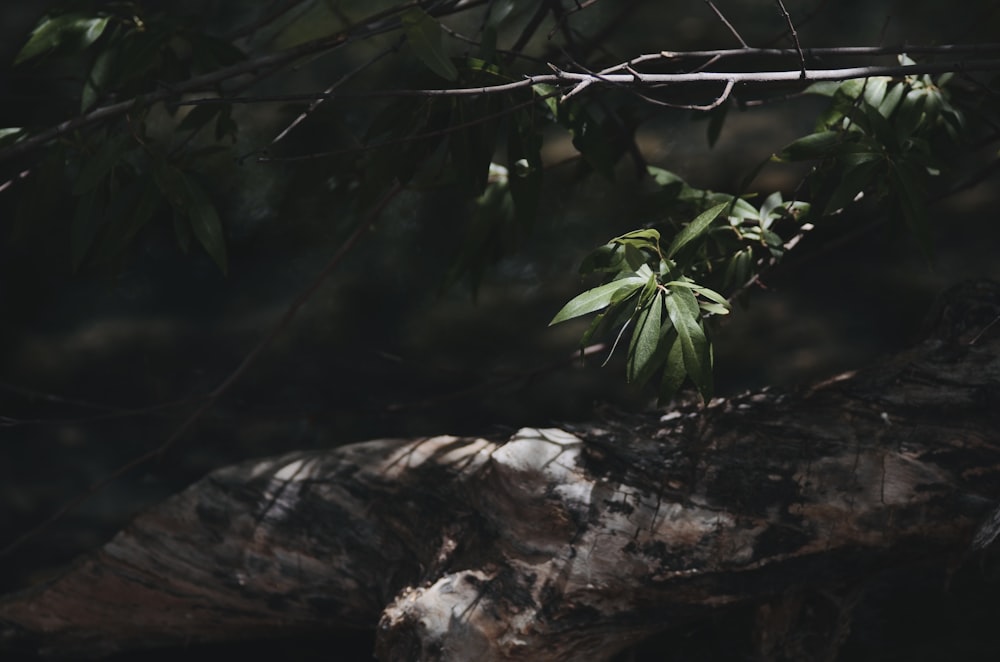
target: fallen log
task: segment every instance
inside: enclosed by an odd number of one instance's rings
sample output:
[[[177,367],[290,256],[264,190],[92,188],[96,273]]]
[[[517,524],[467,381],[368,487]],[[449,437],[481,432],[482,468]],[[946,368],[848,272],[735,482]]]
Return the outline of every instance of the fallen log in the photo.
[[[50,656],[90,658],[129,649],[376,627],[376,653],[381,660],[602,660],[657,632],[740,603],[760,603],[758,649],[765,658],[793,655],[774,642],[806,590],[857,587],[879,570],[929,562],[950,567],[994,553],[1000,513],[1000,285],[977,280],[947,292],[926,340],[911,350],[796,393],[762,392],[678,407],[664,414],[625,415],[559,429],[522,429],[507,440],[450,437],[375,440],[321,452],[298,452],[223,468],[139,517],[107,544],[46,584],[0,599],[0,650],[29,649]],[[823,648],[835,653],[850,623],[849,604],[831,626]]]

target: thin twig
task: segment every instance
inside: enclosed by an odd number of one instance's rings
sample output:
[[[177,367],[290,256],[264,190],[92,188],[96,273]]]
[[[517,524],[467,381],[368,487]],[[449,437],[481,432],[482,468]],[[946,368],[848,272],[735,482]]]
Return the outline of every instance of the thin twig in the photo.
[[[415,134],[381,143],[358,146],[323,152],[318,152],[302,155],[279,157],[267,155],[261,155],[256,158],[256,163],[289,162],[311,160],[364,152],[450,134],[466,128],[488,122],[515,112],[523,108],[529,107],[545,97],[539,96],[492,113],[461,123],[452,125],[447,128]]]
[[[985,43],[983,44],[958,44],[931,46],[909,45],[809,48],[802,50],[802,54],[806,59],[819,58],[895,55],[905,53],[915,55],[988,55],[1000,52],[1000,43]],[[604,69],[600,73],[611,73],[647,62],[660,60],[677,61],[692,59],[717,58],[734,59],[768,57],[795,57],[799,53],[793,48],[752,48],[676,51],[664,51],[640,55],[620,64]]]
[[[707,4],[716,15],[735,37],[743,48],[749,48],[747,43],[735,28],[715,5],[711,0],[704,0],[705,4]]]
[[[795,26],[782,0],[776,0],[781,13],[785,19],[796,50],[799,58],[801,69],[801,76],[805,79],[806,73],[806,64]]]
[[[1000,71],[1000,60],[980,60],[976,61],[920,63],[905,65],[851,67],[827,69],[807,69],[803,80],[801,70],[743,72],[739,71],[727,72],[712,71],[681,73],[644,73],[636,72],[615,74],[570,72],[553,67],[554,73],[529,76],[517,81],[492,85],[458,88],[405,89],[376,90],[367,92],[341,93],[337,95],[346,98],[421,97],[455,97],[500,94],[544,84],[560,86],[601,85],[634,87],[699,83],[770,84],[849,80],[883,76],[893,77],[952,72]],[[177,106],[227,103],[239,104],[304,101],[327,97],[322,91],[312,93],[221,98],[217,97],[195,98],[176,102]]]
[[[727,101],[731,95],[735,85],[734,81],[727,81],[722,92],[710,103],[701,105],[695,104],[678,104],[655,99],[645,94],[635,93],[645,101],[654,105],[675,109],[684,110],[690,110],[704,112],[710,111],[718,107]]]
[[[797,27],[801,27],[813,21],[816,17],[820,15],[830,0],[820,0],[820,2],[803,18],[798,22]],[[781,40],[787,35],[787,31],[781,31],[763,42],[764,46],[769,46]]]
[[[271,141],[271,146],[282,140],[297,126],[306,119],[327,99],[341,86],[386,56],[397,51],[405,40],[405,36],[399,38],[395,44],[385,49],[357,67],[345,74],[331,85],[324,92],[324,97],[316,99]]]
[[[624,2],[620,0],[616,5],[618,11],[613,18],[603,21],[598,31],[586,37],[584,42],[579,45],[577,49],[580,57],[585,57],[594,51],[599,49],[610,54],[606,44],[609,36],[615,33],[622,24],[634,15],[634,8],[644,0],[629,0]],[[618,60],[622,58],[612,55],[611,59]]]
[[[559,14],[557,17],[556,24],[550,31],[548,35],[550,39],[554,35],[556,31],[561,30],[568,20],[571,15],[584,10],[597,3],[599,0],[586,0],[583,2],[577,2],[575,6],[567,10],[562,9],[561,4],[559,7]]]
[[[348,44],[399,27],[382,23],[385,19],[396,15],[408,8],[421,5],[419,0],[410,1],[376,13],[336,34],[314,40],[274,53],[248,60],[201,75],[171,86],[117,103],[104,106],[53,126],[8,147],[0,150],[0,162],[23,155],[67,133],[123,115],[134,108],[145,107],[189,93],[212,88],[222,82],[248,74],[259,75],[262,70],[277,68],[312,54],[334,50]],[[487,0],[473,0],[462,4],[454,11],[463,11],[482,4]]]
[[[547,3],[541,2],[534,13],[511,48],[511,52],[518,52],[522,51],[538,29],[545,16],[549,10]],[[508,57],[508,62],[512,61],[513,57]]]
[[[402,189],[397,183],[382,198],[344,242],[306,289],[299,293],[277,322],[240,363],[205,399],[201,406],[176,428],[162,444],[134,458],[94,483],[58,509],[51,515],[0,550],[0,559],[19,548],[26,542],[71,512],[116,480],[148,462],[163,455],[241,378],[279,334],[284,331],[299,310],[315,293],[340,264],[345,257],[370,229],[373,223]]]

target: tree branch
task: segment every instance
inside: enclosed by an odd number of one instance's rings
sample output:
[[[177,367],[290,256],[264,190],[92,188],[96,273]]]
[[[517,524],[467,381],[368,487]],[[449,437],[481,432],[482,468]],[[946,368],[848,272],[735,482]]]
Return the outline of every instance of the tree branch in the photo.
[[[776,0],[780,11],[785,19],[792,39],[799,58],[802,76],[804,78],[806,74],[806,63],[795,26],[782,0]]]
[[[749,48],[747,43],[736,29],[715,5],[711,0],[704,0],[705,4],[709,6],[709,7],[737,40],[743,48]]]
[[[383,90],[357,93],[326,94],[321,92],[299,94],[238,97],[213,97],[190,99],[177,102],[178,106],[226,103],[244,104],[253,103],[304,101],[337,96],[345,98],[481,96],[491,94],[500,94],[546,84],[572,88],[563,98],[577,94],[576,88],[593,85],[606,85],[627,87],[677,85],[699,83],[721,83],[765,85],[787,83],[807,83],[823,81],[840,81],[881,76],[893,77],[954,72],[975,72],[1000,71],[1000,59],[962,62],[920,63],[912,65],[873,66],[826,69],[806,69],[804,79],[801,71],[727,72],[707,71],[684,73],[643,73],[633,70],[628,73],[603,73],[571,72],[552,67],[555,73],[527,76],[521,80],[493,85],[459,88],[406,89]],[[616,66],[614,70],[619,70],[625,64]]]
[[[411,1],[374,14],[336,34],[310,41],[288,49],[242,62],[191,78],[181,83],[117,103],[104,106],[53,126],[8,147],[0,150],[0,162],[21,156],[65,134],[127,113],[134,108],[144,107],[189,93],[203,90],[237,77],[249,74],[259,74],[261,70],[281,67],[305,56],[337,49],[348,44],[399,27],[384,24],[385,19],[400,13],[408,8],[422,5],[418,0]],[[463,11],[483,4],[487,0],[472,0],[447,10],[454,12]],[[432,13],[441,16],[441,11]]]

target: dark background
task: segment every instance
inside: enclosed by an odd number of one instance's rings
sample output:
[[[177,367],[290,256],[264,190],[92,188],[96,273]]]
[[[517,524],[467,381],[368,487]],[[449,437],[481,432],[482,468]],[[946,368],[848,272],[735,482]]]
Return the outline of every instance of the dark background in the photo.
[[[614,182],[559,166],[548,171],[537,231],[525,248],[488,271],[475,298],[464,285],[441,288],[455,247],[442,238],[469,210],[444,194],[404,193],[391,204],[377,225],[237,384],[166,453],[100,490],[77,509],[30,539],[0,563],[0,591],[19,588],[46,577],[77,554],[100,544],[135,513],[218,467],[241,459],[304,448],[327,448],[369,438],[434,434],[485,434],[591,418],[606,408],[642,409],[654,405],[652,394],[626,386],[621,364],[573,360],[581,324],[547,328],[548,319],[581,287],[575,269],[588,250],[635,226],[628,212],[645,186],[623,160]],[[0,541],[3,546],[133,458],[162,444],[208,392],[225,379],[277,321],[291,300],[307,287],[342,242],[346,221],[335,195],[319,190],[322,161],[306,172],[296,166],[247,162],[219,173],[218,189],[232,262],[225,277],[202,252],[180,253],[168,227],[151,228],[118,273],[70,272],[67,245],[68,208],[55,207],[50,224],[15,242],[10,233],[11,196],[0,193]],[[789,389],[858,365],[919,339],[920,320],[942,288],[969,277],[999,276],[996,177],[932,205],[935,256],[928,262],[901,228],[884,223],[844,244],[833,241],[877,219],[844,218],[815,232],[715,333],[719,395],[770,385]],[[704,124],[683,111],[663,112],[639,128],[639,144],[649,161],[678,173],[695,186],[729,191],[757,162],[811,129],[821,104],[814,98],[731,113],[716,147],[708,149]],[[887,2],[788,2],[792,16],[817,14],[799,33],[808,46],[989,41],[1000,29],[995,3]],[[47,3],[0,3],[0,126],[18,126],[28,117],[66,118],[75,112],[56,100],[68,82],[42,82],[38,69],[8,66]],[[643,52],[735,45],[703,2],[638,4],[607,44],[609,51],[625,57]],[[733,2],[718,5],[751,43],[761,43],[784,29],[773,2]],[[292,117],[278,104],[240,109],[244,129],[233,152],[246,153],[267,143]],[[218,1],[162,4],[197,14],[207,27],[225,33],[264,3]],[[318,61],[262,86],[261,93],[323,89],[349,63]],[[288,151],[316,149],[353,110],[341,108],[312,118],[289,140]],[[272,36],[276,45],[304,39],[323,28],[323,3],[314,3],[314,13]],[[760,190],[794,190],[800,170],[774,166],[756,181]],[[574,18],[581,30],[593,30],[615,12],[614,2],[601,2]],[[546,161],[555,163],[572,153],[565,134],[546,136]],[[388,65],[367,76],[364,86],[388,85],[398,75]],[[968,148],[967,163],[987,162],[992,151]]]

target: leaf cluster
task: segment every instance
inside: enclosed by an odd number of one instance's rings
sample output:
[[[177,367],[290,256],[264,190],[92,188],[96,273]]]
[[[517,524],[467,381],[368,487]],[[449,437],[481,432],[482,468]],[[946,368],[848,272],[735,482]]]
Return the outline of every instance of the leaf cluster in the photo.
[[[778,155],[778,159],[790,161],[820,161],[810,180],[822,215],[833,215],[868,195],[877,200],[888,198],[894,212],[904,221],[928,256],[931,252],[931,235],[927,210],[928,178],[939,175],[941,167],[932,144],[942,133],[952,141],[957,141],[965,126],[964,114],[951,103],[947,85],[953,75],[943,74],[935,79],[927,75],[898,78],[881,77],[850,80],[840,83],[815,83],[806,92],[829,97],[831,102],[826,112],[819,118],[815,132],[788,145]],[[900,56],[900,65],[914,64],[910,57]]]
[[[660,399],[666,401],[674,395],[687,377],[704,397],[710,397],[712,389],[712,357],[702,315],[728,314],[728,303],[719,293],[698,284],[682,272],[680,257],[695,243],[703,237],[711,225],[722,213],[729,203],[721,203],[703,212],[675,236],[665,250],[660,246],[660,232],[654,229],[638,230],[616,237],[588,257],[581,269],[584,273],[600,273],[610,276],[610,281],[574,297],[556,314],[550,325],[595,312],[599,313],[584,334],[580,345],[587,345],[598,330],[607,327],[618,330],[612,353],[627,329],[633,328],[627,352],[627,379],[640,385],[648,381],[656,371],[662,369],[659,392]]]
[[[227,272],[228,260],[222,220],[199,171],[206,160],[226,150],[217,142],[235,142],[238,129],[230,104],[202,105],[183,111],[168,106],[166,119],[153,108],[138,105],[123,121],[112,122],[93,132],[77,132],[63,139],[51,152],[46,165],[40,166],[23,194],[16,225],[23,229],[49,212],[51,205],[36,204],[43,191],[70,190],[75,210],[70,221],[70,264],[75,271],[86,264],[111,266],[118,264],[130,245],[154,217],[169,218],[181,249],[187,252],[196,241],[223,272]],[[69,58],[81,64],[83,84],[79,90],[80,108],[84,113],[103,103],[131,97],[139,99],[153,88],[242,60],[245,54],[227,41],[202,33],[194,23],[166,14],[146,14],[138,4],[120,3],[89,13],[55,13],[42,18],[14,62],[24,68],[51,58]],[[0,140],[14,142],[28,134],[23,127],[0,129]],[[205,127],[212,126],[212,137],[192,148],[192,138]],[[177,138],[173,146],[162,143],[164,133]],[[62,183],[67,174],[72,179],[68,187]]]

